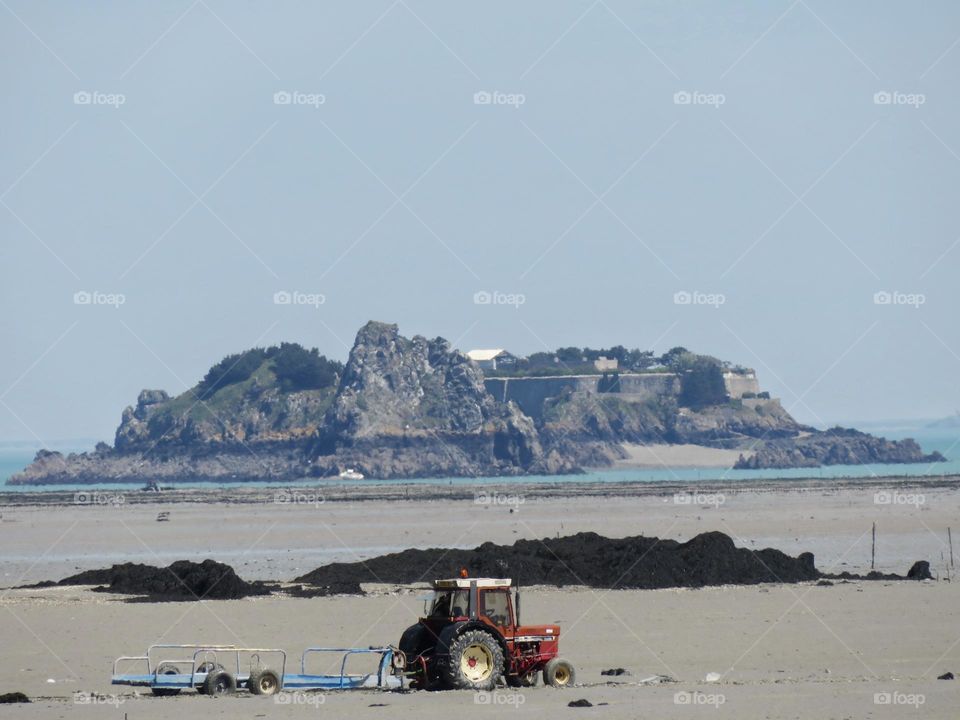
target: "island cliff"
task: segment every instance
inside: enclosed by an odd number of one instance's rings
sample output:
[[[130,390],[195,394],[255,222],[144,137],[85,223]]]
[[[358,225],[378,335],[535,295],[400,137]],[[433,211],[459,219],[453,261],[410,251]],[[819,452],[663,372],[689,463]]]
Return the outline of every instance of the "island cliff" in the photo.
[[[476,364],[442,338],[402,337],[396,325],[371,321],[360,329],[345,366],[295,344],[253,349],[221,360],[195,387],[173,398],[161,390],[142,390],[135,405],[125,409],[112,446],[100,442],[92,452],[66,455],[41,449],[32,464],[7,482],[14,484],[226,480],[287,480],[333,476],[350,467],[371,478],[391,478],[574,473],[585,467],[605,467],[624,456],[623,443],[689,443],[746,451],[737,467],[798,467],[840,463],[925,462],[942,459],[939,454],[925,455],[913,440],[889,441],[852,430],[835,429],[822,432],[797,423],[779,403],[765,393],[732,391],[714,359],[683,352],[675,369],[653,374],[619,374],[551,384],[548,378],[527,378],[524,382],[543,381],[524,410]]]

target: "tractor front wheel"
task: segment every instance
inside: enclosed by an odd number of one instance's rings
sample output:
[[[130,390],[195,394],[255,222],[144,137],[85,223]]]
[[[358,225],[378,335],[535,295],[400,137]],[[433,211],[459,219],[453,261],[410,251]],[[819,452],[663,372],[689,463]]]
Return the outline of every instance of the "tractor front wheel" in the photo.
[[[441,678],[448,687],[459,689],[468,689],[480,691],[488,691],[493,689],[502,674],[504,661],[502,650],[496,639],[490,634],[481,630],[470,630],[458,636],[450,643],[447,656],[441,664]]]
[[[544,683],[553,687],[560,688],[572,686],[575,682],[575,670],[573,666],[569,661],[558,658],[552,658],[545,666],[543,672]]]

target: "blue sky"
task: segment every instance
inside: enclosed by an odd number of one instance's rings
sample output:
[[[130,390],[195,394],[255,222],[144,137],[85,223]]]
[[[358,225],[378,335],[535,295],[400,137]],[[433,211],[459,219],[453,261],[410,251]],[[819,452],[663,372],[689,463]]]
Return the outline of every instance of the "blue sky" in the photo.
[[[0,360],[0,438],[111,437],[122,410],[144,386],[182,392],[225,354],[287,339],[344,359],[357,328],[369,318],[397,322],[405,334],[443,335],[460,347],[504,347],[523,354],[564,345],[626,345],[663,351],[677,344],[758,368],[761,380],[799,419],[816,424],[851,418],[936,417],[960,408],[958,307],[960,128],[956,78],[960,64],[960,7],[954,3],[780,2],[633,3],[614,0],[465,4],[414,0],[349,3],[106,2],[81,3],[3,1],[0,40],[5,108],[0,146],[0,278],[4,351]]]

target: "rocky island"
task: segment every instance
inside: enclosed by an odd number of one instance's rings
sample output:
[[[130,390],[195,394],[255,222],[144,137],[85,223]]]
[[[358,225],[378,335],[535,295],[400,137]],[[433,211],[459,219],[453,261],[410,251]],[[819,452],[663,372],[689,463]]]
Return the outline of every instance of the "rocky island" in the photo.
[[[13,476],[7,484],[283,480],[333,476],[350,467],[372,478],[397,478],[577,473],[588,467],[608,467],[625,457],[627,445],[687,444],[741,451],[738,468],[811,467],[826,464],[935,462],[944,458],[937,453],[926,455],[913,440],[891,441],[843,428],[820,431],[796,422],[776,399],[759,390],[754,372],[676,347],[658,359],[647,353],[614,349],[623,365],[605,357],[587,365],[585,356],[570,364],[559,350],[546,370],[518,364],[484,368],[441,338],[403,337],[395,325],[371,321],[361,328],[345,365],[291,342],[232,355],[215,364],[197,385],[174,398],[161,390],[142,390],[135,405],[125,409],[112,446],[100,442],[92,452],[66,455],[42,449],[28,468]]]

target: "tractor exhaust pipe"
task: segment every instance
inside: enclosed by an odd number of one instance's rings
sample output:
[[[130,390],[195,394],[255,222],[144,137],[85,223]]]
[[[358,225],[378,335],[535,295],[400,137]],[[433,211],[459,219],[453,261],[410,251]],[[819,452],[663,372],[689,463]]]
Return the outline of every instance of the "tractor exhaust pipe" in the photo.
[[[518,577],[517,584],[515,591],[515,598],[514,602],[515,610],[515,622],[517,626],[521,625],[520,612],[521,614],[521,606],[520,583]]]

